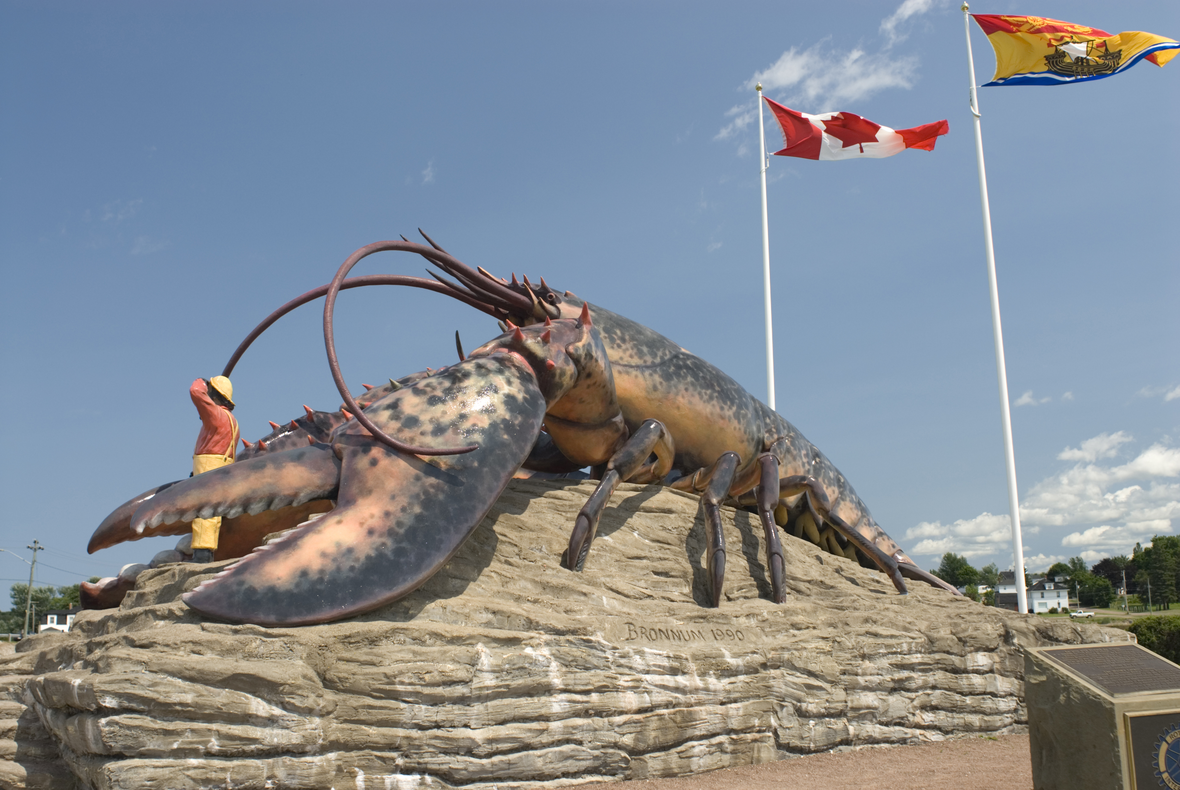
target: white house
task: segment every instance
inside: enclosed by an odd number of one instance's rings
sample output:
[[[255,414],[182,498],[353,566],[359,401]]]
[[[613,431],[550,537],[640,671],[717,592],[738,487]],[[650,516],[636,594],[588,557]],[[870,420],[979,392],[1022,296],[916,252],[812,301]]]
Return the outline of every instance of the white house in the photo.
[[[1026,583],[1030,585],[1026,590],[1027,605],[1030,612],[1046,612],[1055,606],[1060,610],[1068,607],[1068,589],[1065,583],[1030,574],[1026,579]],[[1003,571],[999,575],[996,598],[996,607],[1017,611],[1018,600],[1016,592],[1015,575],[1014,571]],[[1039,604],[1044,601],[1044,606]]]
[[[68,632],[73,622],[75,616],[78,610],[72,609],[70,610],[51,610],[42,614],[39,619],[41,620],[38,625],[38,632],[51,631],[57,631]]]
[[[1028,607],[1035,613],[1047,612],[1051,609],[1068,610],[1069,606],[1069,591],[1067,582],[1047,579],[1042,579],[1027,589]]]

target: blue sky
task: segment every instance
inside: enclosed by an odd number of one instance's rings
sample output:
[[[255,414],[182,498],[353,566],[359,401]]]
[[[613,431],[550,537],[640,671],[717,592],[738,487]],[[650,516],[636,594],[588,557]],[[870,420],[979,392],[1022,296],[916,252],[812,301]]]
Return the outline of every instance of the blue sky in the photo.
[[[778,409],[839,466],[887,532],[926,568],[948,550],[1009,568],[1012,556],[963,27],[959,3],[909,0],[903,3],[26,3],[0,2],[0,255],[8,297],[2,315],[0,403],[5,419],[0,546],[28,558],[27,543],[41,540],[37,583],[61,585],[147,559],[176,539],[154,539],[85,555],[87,538],[110,509],[150,486],[187,476],[198,419],[185,391],[194,377],[216,375],[243,336],[277,305],[325,281],[356,247],[423,228],[460,259],[499,274],[526,273],[647,324],[727,371],[758,396],[765,394],[755,79],[764,81],[767,96],[804,112],[850,111],[897,129],[948,118],[951,132],[934,149],[875,161],[815,162],[773,157],[768,175]],[[1176,264],[1180,62],[1161,69],[1146,62],[1115,78],[1074,86],[980,90],[1028,569],[1080,554],[1093,562],[1180,526],[1180,277]],[[337,309],[342,365],[353,387],[453,362],[455,329],[470,349],[498,333],[490,319],[434,294],[386,288],[343,294]],[[244,437],[254,440],[309,406],[332,410],[340,403],[326,366],[317,309],[310,306],[275,325],[240,362],[233,380]],[[998,1],[973,11],[1043,15],[1113,31],[1140,30],[1180,39],[1180,6],[1173,2]],[[356,273],[422,273],[420,261],[388,254],[367,260]],[[990,78],[994,57],[979,30],[972,31],[979,85]],[[29,578],[24,561],[0,551],[0,585]]]

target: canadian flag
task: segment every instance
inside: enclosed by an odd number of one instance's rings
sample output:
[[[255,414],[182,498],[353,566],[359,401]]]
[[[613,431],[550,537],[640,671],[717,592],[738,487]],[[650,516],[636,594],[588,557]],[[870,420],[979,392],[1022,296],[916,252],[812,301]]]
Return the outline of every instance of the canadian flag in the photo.
[[[949,126],[946,120],[907,129],[895,130],[847,112],[832,112],[813,115],[795,111],[764,97],[778,121],[784,135],[785,147],[774,155],[820,160],[835,160],[861,158],[881,158],[894,155],[908,148],[933,151],[937,136],[948,134]]]

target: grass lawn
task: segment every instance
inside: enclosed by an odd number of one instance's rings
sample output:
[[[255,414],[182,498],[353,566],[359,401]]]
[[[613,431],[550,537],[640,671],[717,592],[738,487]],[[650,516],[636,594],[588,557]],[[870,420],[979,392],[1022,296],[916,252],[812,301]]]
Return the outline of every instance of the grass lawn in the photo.
[[[1086,611],[1094,611],[1094,617],[1081,619],[1078,621],[1118,627],[1125,627],[1135,620],[1140,618],[1154,616],[1173,616],[1180,617],[1180,608],[1170,610],[1166,609],[1158,609],[1153,612],[1125,612],[1120,609],[1112,608],[1096,608],[1082,607]],[[1041,613],[1040,617],[1061,618],[1069,618],[1068,611],[1059,613]]]

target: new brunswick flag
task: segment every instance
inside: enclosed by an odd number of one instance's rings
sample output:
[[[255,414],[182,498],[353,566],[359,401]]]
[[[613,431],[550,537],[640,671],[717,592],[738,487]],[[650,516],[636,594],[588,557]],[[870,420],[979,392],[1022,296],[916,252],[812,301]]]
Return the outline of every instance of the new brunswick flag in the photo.
[[[1180,42],[1144,32],[1125,32],[1114,35],[1101,30],[1042,17],[972,14],[994,48],[997,62],[995,77],[987,85],[1053,85],[1104,78],[1122,72],[1145,58],[1162,67],[1178,53]]]

